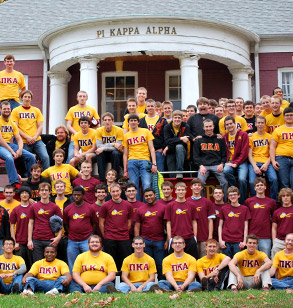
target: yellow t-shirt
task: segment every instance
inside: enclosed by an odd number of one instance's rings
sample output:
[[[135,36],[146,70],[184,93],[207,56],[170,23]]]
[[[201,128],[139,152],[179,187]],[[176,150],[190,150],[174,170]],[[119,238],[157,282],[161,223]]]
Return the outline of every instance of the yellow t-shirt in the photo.
[[[74,139],[74,146],[79,146],[79,149],[81,149],[82,153],[86,152],[92,148],[93,144],[96,144],[96,131],[93,129],[89,128],[89,132],[87,134],[83,134],[82,131],[77,132],[74,136],[73,141]]]
[[[115,143],[118,141],[122,141],[123,139],[123,129],[117,126],[113,125],[112,126],[112,130],[109,132],[107,132],[105,127],[104,126],[97,129],[96,132],[96,138],[97,140],[101,140],[103,143],[104,144]]]
[[[72,271],[80,273],[81,277],[86,284],[91,285],[96,285],[107,276],[109,272],[117,272],[116,265],[112,256],[102,251],[101,250],[97,257],[92,256],[91,252],[87,251],[79,255],[76,259]]]
[[[153,130],[159,118],[159,116],[151,117],[151,118],[147,116],[145,116],[145,118],[148,128],[152,133],[153,131]]]
[[[172,252],[172,254],[165,258],[164,257],[163,264],[163,272],[164,276],[167,272],[172,272],[174,277],[175,281],[180,281],[184,282],[187,278],[189,270],[190,271],[192,271],[196,272],[197,270],[196,259],[190,255],[186,253],[180,258],[177,258]]]
[[[174,123],[172,123],[172,127],[176,135],[178,134],[179,130],[179,128],[176,128],[174,125]]]
[[[51,262],[47,262],[46,259],[41,259],[43,260],[36,261],[32,266],[29,272],[30,273],[38,279],[41,280],[55,280],[66,273],[70,273],[68,266],[65,262],[58,259],[55,259],[55,260]]]
[[[123,146],[128,148],[129,150],[128,160],[134,159],[145,160],[151,161],[150,160],[150,155],[148,145],[148,141],[153,140],[154,138],[151,132],[147,129],[141,128],[137,128],[139,129],[135,132],[129,131],[124,136],[123,142]]]
[[[26,85],[23,74],[15,70],[12,71],[14,72],[9,73],[4,70],[0,72],[0,101],[8,99],[12,99],[18,102],[19,102],[19,94],[20,90],[27,86]]]
[[[79,171],[72,166],[68,164],[63,164],[59,166],[54,166],[50,167],[42,172],[41,176],[48,178],[50,178],[51,182],[52,190],[52,195],[56,195],[56,191],[55,190],[54,185],[57,180],[63,180],[66,184],[65,195],[72,194],[72,189],[70,179],[74,178],[78,175]]]
[[[235,122],[237,131],[238,130],[245,131],[245,133],[248,129],[247,123],[245,119],[244,118],[239,116],[235,116]],[[223,117],[219,122],[219,129],[221,134],[224,134],[228,132],[225,128],[224,125],[224,121],[226,117]]]
[[[281,127],[276,128],[272,135],[272,138],[277,142],[276,153],[274,154],[278,155],[290,157],[293,157],[293,127],[288,127],[285,125],[279,126]]]
[[[79,118],[83,117],[81,116],[86,116],[90,118],[90,119],[94,118],[97,120],[101,119],[100,118],[95,108],[87,105],[83,107],[78,106],[80,105],[76,105],[72,107],[71,107],[68,112],[65,118],[66,121],[70,120],[71,122],[72,120],[72,126],[73,128],[77,133],[80,129],[79,123]],[[71,139],[73,142],[73,136],[72,134]]]
[[[216,253],[214,257],[212,259],[208,259],[207,256],[205,256],[196,261],[197,268],[197,272],[199,273],[203,272],[205,276],[209,275],[211,273],[217,268],[219,267],[219,266],[226,256],[227,255],[225,255],[221,253]]]
[[[249,138],[249,145],[252,150],[252,155],[255,162],[264,163],[266,162],[269,156],[270,145],[272,136],[268,133],[263,134],[265,135],[260,135],[256,132],[250,137]]]
[[[284,109],[290,106],[290,103],[286,100],[282,100],[282,103],[281,108]]]
[[[229,133],[228,135],[228,139],[229,147],[230,155],[229,160],[231,160],[234,154],[235,143],[235,139],[236,135],[232,136]]]
[[[2,255],[0,255],[0,274],[7,274],[12,273],[19,269],[20,265],[25,263],[24,259],[22,257],[13,255],[12,258],[8,259],[5,258],[4,254]],[[6,284],[11,284],[13,279],[13,277],[7,277],[9,278],[4,278],[3,281]]]
[[[40,109],[32,106],[28,109],[25,109],[21,104],[20,106],[14,109],[13,110],[11,114],[11,120],[15,122],[19,128],[23,132],[30,137],[32,137],[36,134],[37,130],[37,123],[41,123],[44,122],[44,119]],[[27,140],[24,138],[22,138],[24,143],[27,143]],[[41,140],[41,139],[40,135],[36,140],[36,141]]]
[[[150,274],[156,273],[157,271],[155,262],[153,258],[146,254],[141,258],[139,258],[135,257],[134,253],[124,259],[122,266],[121,271],[128,273],[128,278],[131,282],[132,283],[143,283],[149,279]]]
[[[270,114],[266,116],[266,126],[269,133],[272,134],[276,128],[284,124],[285,124],[284,116],[283,115],[283,110],[280,115],[280,116],[277,117],[273,115],[273,113]]]
[[[274,267],[279,270],[278,275],[278,279],[282,279],[286,277],[293,277],[293,254],[287,255],[285,254],[285,250],[283,250],[276,253],[274,258],[272,267]]]
[[[66,141],[67,140],[62,141],[56,140],[55,143],[55,150],[61,148],[61,147]]]
[[[248,254],[247,249],[243,250],[244,251],[239,252],[234,255],[234,258],[236,258],[238,262],[237,263],[239,269],[241,273],[244,277],[249,276],[254,276],[257,269],[259,269],[264,261],[265,258],[267,258],[267,255],[263,252],[256,250],[254,254],[252,255]]]
[[[4,120],[1,115],[0,118],[0,125],[1,131],[0,129],[3,139],[8,143],[13,143],[13,139],[12,137],[20,133],[19,132],[17,125],[9,118],[8,122],[4,121]]]
[[[146,104],[142,105],[137,105],[137,112],[140,113],[144,114],[146,109]]]
[[[12,203],[6,203],[5,199],[1,201],[0,202],[0,206],[4,207],[7,211],[9,215],[10,215],[10,214],[14,208],[18,206],[19,204],[20,206],[20,202],[17,200],[13,199]]]
[[[260,114],[260,115],[265,117],[272,113],[272,111],[268,112],[265,111],[267,110],[263,110]]]
[[[124,121],[122,126],[123,130],[124,128],[129,130],[128,118],[130,114],[126,114],[124,118]],[[147,115],[143,113],[139,113],[138,115],[139,119],[140,119],[146,116]]]

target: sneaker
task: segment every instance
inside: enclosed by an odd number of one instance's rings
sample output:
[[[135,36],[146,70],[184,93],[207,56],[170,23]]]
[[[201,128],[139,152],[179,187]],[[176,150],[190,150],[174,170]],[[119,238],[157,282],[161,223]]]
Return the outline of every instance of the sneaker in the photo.
[[[59,294],[59,292],[57,288],[54,288],[52,289],[47,292],[46,293],[46,294],[55,295]]]
[[[201,282],[202,286],[202,290],[204,291],[208,289],[208,278],[204,277],[203,277]]]
[[[238,292],[238,289],[237,288],[231,288],[231,290],[230,288],[231,292],[236,292],[234,293]]]
[[[21,184],[16,182],[12,184],[14,186],[15,190],[18,190],[21,186]]]
[[[22,294],[25,295],[34,295],[34,292],[30,290],[26,289],[24,290],[23,290]]]
[[[176,176],[176,179],[183,179],[183,174],[182,173],[178,173]]]
[[[270,288],[268,287],[262,287],[262,290],[265,291],[270,291]]]
[[[111,284],[110,284],[106,285],[107,294],[108,293],[118,293],[119,291],[115,288],[116,287]]]
[[[149,292],[163,291],[163,292],[165,291],[161,288],[160,287],[158,284],[155,284],[151,286],[149,290]]]
[[[11,294],[19,294],[20,292],[20,287],[18,283],[14,283],[16,284],[13,284],[11,291]]]

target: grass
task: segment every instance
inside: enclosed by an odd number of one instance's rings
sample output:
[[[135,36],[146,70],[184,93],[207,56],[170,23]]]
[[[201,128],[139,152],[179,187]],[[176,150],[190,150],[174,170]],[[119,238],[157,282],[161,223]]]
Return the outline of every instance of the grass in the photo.
[[[293,293],[288,293],[285,291],[276,291],[264,292],[260,290],[249,290],[236,293],[228,291],[216,292],[183,293],[173,296],[176,299],[171,299],[169,296],[175,293],[153,294],[155,293],[133,294],[105,294],[93,293],[89,294],[59,295],[55,296],[40,294],[34,296],[26,297],[19,295],[9,295],[0,297],[0,308],[22,307],[39,308],[47,307],[51,308],[64,307],[80,307],[84,308],[91,307],[106,307],[137,308],[142,307],[146,308],[153,307],[161,308],[165,307],[171,308],[176,307],[180,308],[193,307],[198,307],[205,308],[211,307],[215,308],[222,307],[275,307],[292,307],[293,301]]]

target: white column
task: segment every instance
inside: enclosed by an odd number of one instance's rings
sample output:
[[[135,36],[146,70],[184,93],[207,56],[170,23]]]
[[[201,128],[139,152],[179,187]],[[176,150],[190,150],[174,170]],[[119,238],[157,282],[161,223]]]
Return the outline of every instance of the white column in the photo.
[[[49,133],[54,135],[56,126],[65,124],[65,117],[67,113],[68,109],[68,82],[70,81],[71,75],[66,71],[62,72],[49,72],[48,75],[50,79],[50,94],[49,117]]]
[[[251,88],[250,79],[249,81],[250,76],[253,72],[253,69],[250,67],[235,68],[233,67],[234,68],[229,68],[229,70],[232,75],[232,90],[233,94],[232,94],[234,99],[237,97],[241,97],[245,100],[247,100],[251,98]]]
[[[87,58],[82,58],[79,60],[80,66],[80,90],[86,91],[88,95],[88,98],[87,105],[94,107],[94,108],[98,109],[98,87],[97,68],[97,64],[99,61],[99,59],[90,57],[89,58],[85,57]]]
[[[192,104],[194,105],[199,97],[199,89],[198,68],[198,64],[199,56],[191,54],[184,54],[179,57],[181,61],[181,102],[181,108],[185,110],[188,105]]]

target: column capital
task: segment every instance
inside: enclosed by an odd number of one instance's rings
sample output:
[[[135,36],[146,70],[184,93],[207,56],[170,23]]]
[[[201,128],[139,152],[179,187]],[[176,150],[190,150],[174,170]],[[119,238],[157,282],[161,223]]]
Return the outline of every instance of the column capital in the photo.
[[[197,60],[197,62],[200,58],[200,55],[198,54],[189,53],[181,52],[182,53],[178,53],[174,54],[174,57],[177,58],[181,60],[185,59],[190,60]]]
[[[246,66],[242,67],[228,67],[229,70],[232,75],[241,74],[253,75],[254,74],[254,70],[250,67],[249,66]]]
[[[85,70],[83,69],[92,70],[96,70],[98,69],[97,65],[100,61],[104,59],[104,58],[95,57],[87,56],[85,57],[79,58],[78,61],[80,64],[80,70]]]
[[[67,71],[62,71],[50,72],[49,70],[48,75],[48,76],[50,79],[51,84],[55,82],[63,84],[67,84],[70,80],[71,78],[71,74]]]

